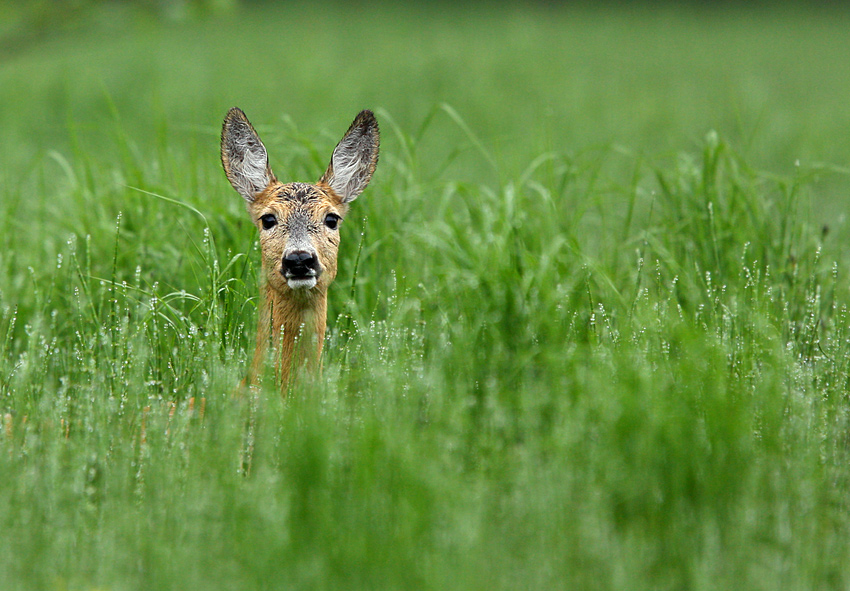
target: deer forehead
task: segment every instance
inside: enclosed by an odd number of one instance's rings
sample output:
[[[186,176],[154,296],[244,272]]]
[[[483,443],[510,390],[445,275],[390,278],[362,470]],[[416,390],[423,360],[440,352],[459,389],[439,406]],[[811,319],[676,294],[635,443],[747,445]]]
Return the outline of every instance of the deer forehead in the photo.
[[[318,186],[305,183],[273,183],[253,204],[252,211],[258,215],[272,211],[284,219],[294,216],[299,217],[306,215],[313,218],[317,218],[331,212],[341,216],[345,213],[347,209],[336,194],[331,190],[324,190]]]

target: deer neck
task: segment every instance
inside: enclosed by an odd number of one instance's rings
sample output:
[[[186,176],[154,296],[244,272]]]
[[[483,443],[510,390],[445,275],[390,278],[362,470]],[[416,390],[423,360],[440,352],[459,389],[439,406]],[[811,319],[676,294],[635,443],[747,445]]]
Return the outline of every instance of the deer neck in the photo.
[[[257,345],[251,374],[256,377],[262,370],[262,366],[271,350],[276,370],[284,387],[289,381],[292,370],[304,364],[317,367],[321,353],[326,327],[327,305],[327,292],[311,290],[308,292],[292,291],[285,293],[276,290],[266,284],[263,290],[263,300],[260,310],[257,334]]]

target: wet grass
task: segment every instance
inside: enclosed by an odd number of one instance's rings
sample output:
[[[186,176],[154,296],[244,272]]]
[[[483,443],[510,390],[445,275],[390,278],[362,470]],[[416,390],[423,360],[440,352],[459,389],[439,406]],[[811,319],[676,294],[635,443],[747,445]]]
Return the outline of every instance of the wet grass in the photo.
[[[846,206],[850,116],[844,108],[850,57],[832,49],[847,34],[847,13],[663,10],[372,8],[356,13],[330,3],[171,24],[136,22],[126,6],[12,55],[0,72],[0,323],[0,579],[5,589],[301,588],[462,589],[783,589],[846,588],[850,544],[848,421],[850,370]],[[272,387],[245,398],[232,397],[252,352],[259,261],[253,228],[218,165],[219,120],[231,105],[243,106],[265,139],[278,177],[313,181],[357,109],[371,106],[382,124],[382,153],[377,175],[342,227],[341,273],[331,293],[330,330],[322,376],[305,376],[284,401]]]

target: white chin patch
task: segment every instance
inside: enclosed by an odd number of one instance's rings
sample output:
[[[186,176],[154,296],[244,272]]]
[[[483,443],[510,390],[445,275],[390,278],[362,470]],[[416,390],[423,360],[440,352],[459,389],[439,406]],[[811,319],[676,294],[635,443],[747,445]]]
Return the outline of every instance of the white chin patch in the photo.
[[[291,278],[287,279],[287,284],[290,289],[297,290],[301,289],[306,290],[313,288],[317,283],[317,279],[314,277],[308,277],[304,278]]]

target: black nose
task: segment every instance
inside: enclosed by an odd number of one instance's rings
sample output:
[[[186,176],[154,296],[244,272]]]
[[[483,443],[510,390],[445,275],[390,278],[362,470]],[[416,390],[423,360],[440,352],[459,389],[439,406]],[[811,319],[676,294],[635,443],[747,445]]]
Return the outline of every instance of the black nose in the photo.
[[[311,252],[303,251],[294,251],[286,255],[283,260],[283,266],[288,276],[295,277],[301,277],[316,276],[319,266],[317,257]]]

